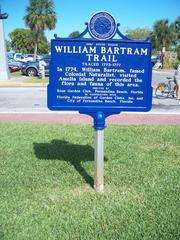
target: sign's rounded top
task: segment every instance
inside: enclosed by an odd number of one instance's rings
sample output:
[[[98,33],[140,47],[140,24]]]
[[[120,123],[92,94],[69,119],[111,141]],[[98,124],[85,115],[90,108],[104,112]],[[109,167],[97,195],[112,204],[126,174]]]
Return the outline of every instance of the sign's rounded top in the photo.
[[[116,23],[114,18],[113,17],[113,16],[106,12],[99,12],[95,14],[91,17],[91,18],[88,25],[89,32],[92,37],[99,40],[107,40],[113,38],[116,32]]]

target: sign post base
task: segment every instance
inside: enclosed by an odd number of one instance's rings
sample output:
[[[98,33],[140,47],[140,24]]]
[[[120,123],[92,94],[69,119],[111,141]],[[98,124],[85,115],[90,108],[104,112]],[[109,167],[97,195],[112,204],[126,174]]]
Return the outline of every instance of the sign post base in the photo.
[[[81,112],[79,113],[91,115],[90,116],[93,118],[94,121],[93,126],[95,130],[94,134],[95,138],[95,144],[94,159],[95,163],[94,180],[94,189],[96,192],[103,193],[104,191],[104,129],[106,126],[106,119],[109,115],[118,114],[121,112],[118,110],[114,110],[114,112],[106,112],[100,111],[88,113],[89,112]]]

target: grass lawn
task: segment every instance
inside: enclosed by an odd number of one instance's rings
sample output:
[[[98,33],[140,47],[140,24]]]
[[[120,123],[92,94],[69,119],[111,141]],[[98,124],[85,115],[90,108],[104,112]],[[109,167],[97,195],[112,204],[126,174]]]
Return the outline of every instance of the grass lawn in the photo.
[[[105,239],[114,240],[134,240],[138,239],[149,240],[169,240],[180,239],[180,174],[179,170],[180,154],[180,126],[108,126],[105,132],[105,193],[101,194],[95,193],[92,188],[93,180],[93,130],[91,126],[83,125],[21,124],[14,124],[0,123],[0,240],[38,240],[55,239],[62,240],[66,239],[97,240]]]
[[[21,77],[22,76],[21,71],[15,71],[17,72],[12,72],[10,73],[10,77]]]
[[[48,84],[49,80],[49,77],[47,76],[43,79],[42,79],[38,76],[34,77],[25,77],[27,78],[23,81],[26,83],[26,82],[29,83],[39,83]],[[16,71],[18,72],[14,72],[10,73],[10,77],[13,77],[18,78],[23,76],[21,72],[22,71]]]
[[[46,78],[42,79],[39,77],[27,77],[25,81],[23,82],[28,83],[40,83],[46,85],[47,85],[49,81],[49,77],[44,77]]]

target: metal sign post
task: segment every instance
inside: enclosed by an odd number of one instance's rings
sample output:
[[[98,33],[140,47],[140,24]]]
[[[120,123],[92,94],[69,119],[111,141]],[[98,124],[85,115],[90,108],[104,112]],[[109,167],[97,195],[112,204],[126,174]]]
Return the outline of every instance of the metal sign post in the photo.
[[[96,130],[95,128],[95,153],[94,151],[95,166],[94,183],[94,187],[95,191],[99,192],[103,192],[104,190],[104,155],[104,130]]]

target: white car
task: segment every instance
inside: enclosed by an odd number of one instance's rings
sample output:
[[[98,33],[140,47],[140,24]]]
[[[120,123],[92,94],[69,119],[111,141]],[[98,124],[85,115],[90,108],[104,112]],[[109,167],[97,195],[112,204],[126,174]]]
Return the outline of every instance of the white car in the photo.
[[[155,69],[162,69],[162,63],[159,61],[158,61],[154,64],[153,69],[157,70]]]
[[[29,60],[26,60],[26,59],[22,53],[15,53],[14,56],[14,60],[17,61],[23,62],[27,62]]]
[[[27,54],[24,56],[26,61],[34,61],[34,54]]]
[[[29,54],[15,53],[14,55],[14,59],[15,61],[26,62],[34,61],[34,54]],[[36,59],[39,60],[41,59],[40,56],[37,55]]]

